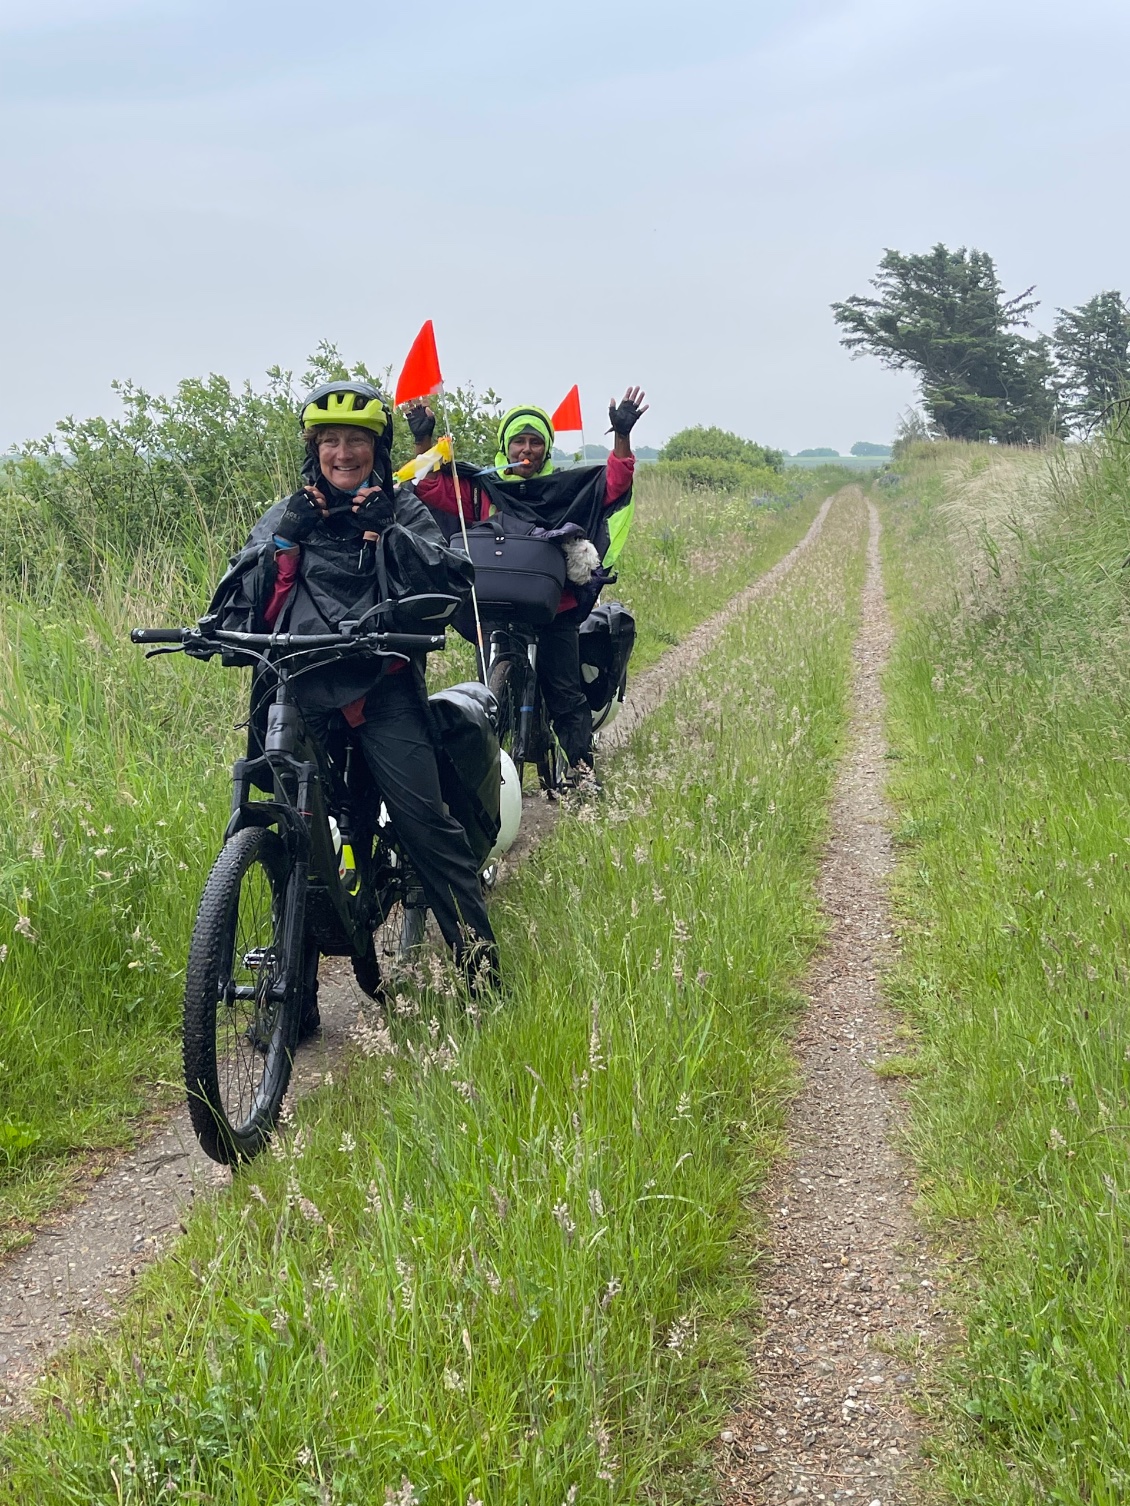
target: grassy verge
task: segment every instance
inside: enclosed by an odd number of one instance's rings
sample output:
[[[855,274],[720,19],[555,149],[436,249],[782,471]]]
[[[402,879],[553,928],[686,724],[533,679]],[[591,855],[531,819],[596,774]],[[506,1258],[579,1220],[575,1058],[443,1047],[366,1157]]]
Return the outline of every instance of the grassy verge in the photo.
[[[305,1099],[288,1139],[236,1181],[231,1196],[196,1211],[177,1253],[148,1273],[117,1337],[59,1365],[41,1422],[12,1430],[0,1444],[10,1495],[43,1503],[214,1499],[241,1506],[288,1502],[515,1503],[703,1501],[712,1489],[701,1451],[721,1420],[740,1351],[731,1324],[750,1299],[734,1240],[743,1202],[776,1146],[790,1073],[791,985],[819,934],[812,883],[845,698],[865,533],[863,505],[846,500],[834,509],[820,541],[775,594],[732,624],[709,663],[676,691],[610,771],[608,804],[562,822],[505,892],[497,911],[512,996],[475,1031],[440,993],[400,999],[392,1023],[359,1032],[360,1056],[344,1080]]]
[[[893,989],[921,1035],[913,1088],[913,1140],[926,1204],[969,1259],[958,1296],[967,1340],[939,1382],[940,1476],[957,1500],[982,1503],[1112,1503],[1130,1498],[1130,1398],[1126,1382],[1126,1337],[1130,1316],[1130,1101],[1130,1034],[1126,948],[1130,927],[1130,760],[1127,753],[1130,629],[1123,562],[1130,550],[1130,464],[1124,450],[1114,446],[1061,469],[1033,515],[1023,459],[1011,503],[995,515],[1012,523],[987,539],[978,571],[953,536],[953,496],[912,465],[886,512],[889,578],[904,621],[888,683],[902,854],[896,888],[905,948]],[[1006,502],[1008,456],[992,456]]]
[[[195,906],[228,811],[230,762],[238,749],[245,694],[244,675],[176,660],[148,663],[126,637],[131,624],[193,620],[224,564],[226,541],[206,535],[199,557],[156,552],[105,569],[95,591],[79,590],[60,573],[54,584],[0,591],[0,1041],[0,1245],[20,1242],[32,1221],[83,1168],[83,1158],[131,1141],[154,1098],[153,1083],[179,1079],[177,1031],[183,963]],[[683,497],[668,487],[653,496],[645,489],[624,570],[642,625],[642,663],[787,551],[805,530],[823,490],[782,509],[753,509],[731,498]],[[448,680],[473,674],[470,650],[435,656]]]

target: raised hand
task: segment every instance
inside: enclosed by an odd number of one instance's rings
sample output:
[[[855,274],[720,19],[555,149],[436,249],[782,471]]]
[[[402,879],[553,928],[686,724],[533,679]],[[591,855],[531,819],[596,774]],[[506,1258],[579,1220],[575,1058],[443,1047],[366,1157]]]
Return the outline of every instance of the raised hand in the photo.
[[[618,404],[614,398],[610,400],[609,409],[610,430],[616,434],[627,437],[648,406],[644,401],[645,392],[638,386],[633,386],[628,388]]]
[[[418,446],[428,447],[434,435],[436,420],[434,412],[420,398],[407,405],[404,411],[406,420],[414,440]]]

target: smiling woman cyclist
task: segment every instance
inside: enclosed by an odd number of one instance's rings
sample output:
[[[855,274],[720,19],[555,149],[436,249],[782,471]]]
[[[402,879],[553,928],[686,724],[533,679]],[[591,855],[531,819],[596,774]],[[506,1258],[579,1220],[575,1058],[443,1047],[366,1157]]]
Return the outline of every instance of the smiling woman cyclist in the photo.
[[[391,471],[392,411],[380,391],[365,381],[338,381],[316,387],[301,404],[300,417],[307,451],[301,488],[265,512],[218,588],[209,611],[218,627],[260,631],[284,628],[299,635],[336,631],[342,619],[358,619],[383,600],[429,591],[467,598],[473,573],[465,554],[450,549],[428,510],[409,488],[395,488]],[[497,968],[493,934],[483,900],[476,862],[462,827],[445,809],[429,725],[422,658],[412,661],[351,659],[323,665],[296,682],[296,695],[310,730],[321,738],[340,720],[351,727],[387,808],[399,842],[416,873],[444,937],[469,972],[484,964],[493,977]],[[317,1026],[316,1004],[305,1011],[305,1034]]]
[[[576,776],[593,769],[592,717],[580,674],[579,625],[593,608],[608,575],[602,567],[610,546],[609,518],[631,502],[635,460],[630,439],[632,428],[647,408],[642,389],[634,385],[608,407],[614,443],[606,465],[577,466],[556,471],[552,459],[554,432],[548,413],[534,406],[517,406],[505,414],[499,426],[495,470],[480,473],[470,486],[460,475],[464,515],[470,523],[492,510],[514,516],[561,540],[566,549],[569,579],[554,622],[538,634],[537,675],[555,733]],[[418,481],[418,495],[439,519],[458,520],[454,480],[449,466]],[[405,412],[419,452],[430,447],[435,421],[430,409],[417,402]],[[591,546],[587,565],[572,543],[587,540]]]

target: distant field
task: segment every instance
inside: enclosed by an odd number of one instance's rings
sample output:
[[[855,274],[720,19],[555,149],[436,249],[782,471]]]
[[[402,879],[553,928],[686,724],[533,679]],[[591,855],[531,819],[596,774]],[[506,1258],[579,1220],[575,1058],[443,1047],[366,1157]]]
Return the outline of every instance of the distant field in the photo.
[[[786,468],[815,468],[827,465],[841,466],[854,470],[867,470],[876,469],[887,463],[891,457],[875,456],[860,456],[844,455],[837,457],[814,457],[784,456],[784,464]]]

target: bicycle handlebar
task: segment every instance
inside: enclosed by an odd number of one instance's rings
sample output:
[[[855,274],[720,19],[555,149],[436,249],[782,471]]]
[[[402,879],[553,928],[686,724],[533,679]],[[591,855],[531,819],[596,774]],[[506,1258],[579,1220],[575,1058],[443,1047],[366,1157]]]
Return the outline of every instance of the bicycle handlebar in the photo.
[[[335,633],[307,635],[290,633],[264,634],[218,630],[210,634],[202,634],[195,628],[133,628],[130,633],[131,641],[137,644],[151,643],[184,645],[191,642],[260,650],[275,647],[293,651],[365,646],[376,650],[402,654],[442,650],[446,645],[446,635],[385,632],[350,635]]]

